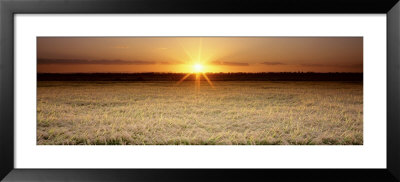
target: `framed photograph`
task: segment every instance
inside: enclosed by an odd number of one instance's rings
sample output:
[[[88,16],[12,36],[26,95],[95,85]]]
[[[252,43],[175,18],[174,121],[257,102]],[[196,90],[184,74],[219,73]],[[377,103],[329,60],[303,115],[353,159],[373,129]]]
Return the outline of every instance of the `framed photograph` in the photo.
[[[250,181],[268,178],[274,181],[331,181],[400,181],[399,130],[399,28],[400,6],[397,1],[318,1],[310,0],[299,2],[273,0],[241,2],[219,1],[119,1],[104,0],[96,1],[4,1],[0,1],[1,50],[0,168],[0,179],[7,181],[169,181],[219,181],[233,178]]]

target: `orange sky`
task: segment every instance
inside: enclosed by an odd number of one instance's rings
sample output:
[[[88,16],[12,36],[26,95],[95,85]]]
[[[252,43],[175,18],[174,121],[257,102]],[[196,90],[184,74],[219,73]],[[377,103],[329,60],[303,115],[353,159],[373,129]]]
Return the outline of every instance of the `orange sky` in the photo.
[[[203,64],[203,72],[310,72],[363,72],[363,37],[357,37],[229,37],[37,37],[37,50],[38,72],[43,73],[66,73],[89,72],[193,72],[193,64]]]

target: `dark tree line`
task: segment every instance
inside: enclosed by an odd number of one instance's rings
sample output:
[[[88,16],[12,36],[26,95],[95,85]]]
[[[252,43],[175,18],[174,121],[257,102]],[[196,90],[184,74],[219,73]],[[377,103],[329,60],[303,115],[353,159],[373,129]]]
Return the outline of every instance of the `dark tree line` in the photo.
[[[279,73],[207,73],[208,78],[213,81],[363,81],[363,73],[321,73],[305,72],[307,73],[299,72],[281,72]],[[185,73],[73,73],[69,74],[49,73],[38,73],[37,76],[38,81],[178,81],[186,75]],[[193,81],[196,79],[195,74],[191,74],[185,81]],[[201,80],[206,80],[202,77],[201,75]]]

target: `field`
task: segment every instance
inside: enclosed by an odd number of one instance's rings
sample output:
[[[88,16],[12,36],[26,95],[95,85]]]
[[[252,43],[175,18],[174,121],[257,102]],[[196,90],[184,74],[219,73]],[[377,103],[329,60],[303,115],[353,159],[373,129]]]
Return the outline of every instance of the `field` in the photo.
[[[206,82],[202,82],[200,89],[196,91],[194,82],[186,81],[179,85],[172,81],[153,82],[77,81],[38,81],[37,96],[37,145],[176,145],[268,145],[272,144],[285,145],[363,145],[363,83],[359,82],[281,81],[214,81],[215,89],[208,86]]]

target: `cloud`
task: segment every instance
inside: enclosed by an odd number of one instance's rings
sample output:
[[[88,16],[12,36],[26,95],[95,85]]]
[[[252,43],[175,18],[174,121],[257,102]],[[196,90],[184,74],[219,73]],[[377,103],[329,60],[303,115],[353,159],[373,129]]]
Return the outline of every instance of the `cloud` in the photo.
[[[318,64],[309,63],[305,63],[303,64],[299,64],[299,66],[312,67],[330,67],[330,65]]]
[[[155,64],[155,62],[153,61],[144,61],[134,60],[130,61],[126,60],[94,60],[74,59],[48,59],[40,58],[36,60],[38,64],[93,64],[112,65],[142,65]]]
[[[160,64],[167,65],[172,65],[185,64],[181,61],[174,61],[170,62],[166,61],[163,61],[159,62]]]
[[[217,61],[214,61],[210,62],[211,64],[218,65],[235,66],[249,66],[249,64],[247,63],[233,62]]]
[[[172,62],[163,61],[159,63],[165,65],[170,65],[171,63]]]
[[[334,67],[349,68],[354,68],[363,67],[363,64],[361,63],[357,64],[300,64],[300,66],[311,67]]]
[[[129,47],[130,46],[118,45],[116,46],[114,46],[110,48],[121,49],[128,49]]]
[[[363,67],[363,63],[353,64],[327,64],[309,63],[303,63],[299,64],[291,63],[286,63],[280,62],[269,61],[260,63],[261,64],[272,66],[279,65],[295,66],[312,67],[333,67],[350,68],[356,68]]]
[[[363,63],[358,63],[360,64],[355,64],[347,65],[347,67],[363,67]]]
[[[264,62],[260,64],[269,65],[285,65],[285,63],[279,62]]]

